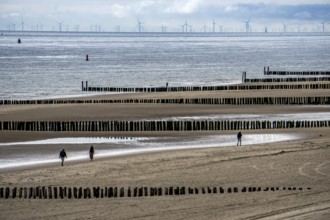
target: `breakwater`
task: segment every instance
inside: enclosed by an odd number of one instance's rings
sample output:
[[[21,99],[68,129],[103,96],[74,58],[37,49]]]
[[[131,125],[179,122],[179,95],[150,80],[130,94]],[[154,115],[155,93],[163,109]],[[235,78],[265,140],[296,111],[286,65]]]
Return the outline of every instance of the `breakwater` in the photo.
[[[37,187],[0,187],[0,199],[89,199],[93,198],[97,199],[102,198],[112,198],[135,197],[173,196],[193,195],[216,194],[248,193],[262,192],[293,191],[300,192],[313,190],[311,187],[276,187],[262,186],[226,187],[217,186],[209,187],[192,187],[180,186],[158,187],[149,187],[145,186],[135,187],[117,187],[113,186],[105,187],[82,187],[41,186]]]
[[[227,91],[250,90],[276,90],[283,89],[281,90],[296,89],[330,89],[330,83],[306,84],[281,84],[257,85],[241,84],[237,85],[207,86],[189,86],[167,87],[93,87],[87,86],[89,87],[82,86],[82,91],[91,92],[109,92],[124,93],[128,92],[133,93],[158,92],[178,92],[201,91]],[[257,81],[263,79],[248,79],[244,78],[245,82]],[[88,85],[87,81],[85,85]],[[270,80],[269,82],[274,82]],[[286,82],[291,82],[290,80]]]
[[[153,132],[155,131],[159,132],[166,131],[214,131],[237,130],[247,130],[270,129],[310,128],[317,128],[330,127],[330,120],[281,120],[271,121],[267,120],[259,121],[232,121],[228,120],[220,121],[173,121],[161,121],[163,120],[151,121],[146,121],[0,121],[0,131],[23,131],[46,132],[86,132],[84,131],[93,132],[116,132],[120,131],[127,132],[138,132],[149,131]]]
[[[330,71],[271,71],[269,67],[264,67],[264,75],[306,75],[330,75]]]
[[[330,77],[287,77],[285,78],[246,78],[244,82],[247,83],[253,83],[266,82],[270,83],[279,82],[315,82],[330,81]]]
[[[129,103],[134,104],[142,103],[155,104],[199,104],[222,105],[330,105],[330,96],[322,96],[320,97],[251,97],[229,98],[175,98],[171,99],[165,98],[138,99],[121,99],[85,100],[78,100],[74,99],[72,100],[66,99],[60,100],[56,99],[48,100],[0,100],[0,105],[12,105],[47,104],[111,104],[115,103],[119,104],[121,103],[125,104]]]

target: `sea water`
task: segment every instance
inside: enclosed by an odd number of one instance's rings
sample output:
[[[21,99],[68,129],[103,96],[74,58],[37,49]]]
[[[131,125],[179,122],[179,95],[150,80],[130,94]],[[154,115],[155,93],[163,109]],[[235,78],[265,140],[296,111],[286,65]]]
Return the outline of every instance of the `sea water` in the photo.
[[[263,67],[268,66],[274,70],[306,71],[311,70],[330,71],[330,33],[301,34],[258,34],[194,33],[104,33],[40,32],[4,32],[0,39],[0,99],[39,99],[57,97],[65,97],[87,95],[87,93],[81,91],[81,81],[88,81],[90,86],[142,87],[163,86],[167,83],[171,86],[177,86],[218,85],[240,83],[242,71],[246,71],[248,78],[263,77]],[[84,58],[89,55],[89,62]],[[17,43],[18,39],[21,39],[21,44]]]

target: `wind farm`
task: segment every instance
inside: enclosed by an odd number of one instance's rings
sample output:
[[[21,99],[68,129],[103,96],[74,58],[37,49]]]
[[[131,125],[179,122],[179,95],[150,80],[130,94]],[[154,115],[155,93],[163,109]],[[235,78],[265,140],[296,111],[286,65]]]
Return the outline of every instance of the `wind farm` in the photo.
[[[203,22],[192,20],[186,18],[183,22],[177,21],[176,23],[164,21],[158,26],[156,26],[144,19],[143,23],[140,18],[136,18],[135,25],[125,24],[127,25],[120,24],[122,25],[101,22],[97,24],[71,23],[60,20],[55,21],[51,24],[45,24],[29,22],[27,24],[22,17],[19,21],[12,21],[1,27],[0,25],[0,31],[5,32],[86,32],[128,32],[145,33],[149,32],[172,33],[221,33],[270,33],[310,33],[330,33],[330,24],[327,20],[322,20],[310,23],[290,24],[290,29],[288,22],[280,21],[271,23],[259,22],[254,19],[252,28],[251,18],[239,21],[229,21],[224,19],[218,18],[209,19],[209,22]]]

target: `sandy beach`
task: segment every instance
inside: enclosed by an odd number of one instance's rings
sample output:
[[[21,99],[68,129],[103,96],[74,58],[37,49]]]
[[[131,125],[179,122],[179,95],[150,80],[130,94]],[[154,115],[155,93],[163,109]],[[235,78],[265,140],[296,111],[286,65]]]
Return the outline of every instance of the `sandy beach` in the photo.
[[[281,190],[248,193],[200,194],[173,196],[73,199],[0,199],[0,219],[330,219],[330,147],[329,128],[302,128],[300,129],[258,130],[243,131],[243,145],[181,150],[170,150],[104,158],[97,158],[93,161],[86,160],[73,162],[67,161],[62,168],[59,163],[39,166],[30,166],[19,169],[9,169],[0,171],[0,187],[35,187],[39,186],[98,187],[114,186],[119,187],[220,187],[228,188],[233,187],[277,187]],[[232,115],[249,114],[267,115],[296,113],[313,114],[330,112],[330,106],[241,106],[223,105],[119,104],[68,104],[64,105],[17,105],[0,107],[1,121],[40,120],[71,120],[75,121],[90,120],[142,120],[184,116]],[[67,137],[175,137],[179,138],[209,135],[236,135],[236,131],[163,132],[40,132],[0,131],[1,143],[42,140],[50,138]],[[94,97],[96,99],[113,99],[125,97],[191,97],[228,96],[233,97],[245,95],[240,91],[234,91],[229,94],[220,92],[204,93],[169,93],[109,95]],[[244,145],[244,136],[254,134],[286,134],[299,135],[299,139],[270,143]],[[277,95],[288,96],[298,94],[305,96],[326,95],[328,90],[317,90],[310,93],[292,90],[294,91],[274,91],[258,92],[258,96],[267,95]],[[248,92],[246,96],[254,97],[257,93]],[[287,190],[288,187],[302,188],[302,190]],[[1,151],[2,157],[10,152]],[[64,145],[59,145],[59,151]]]

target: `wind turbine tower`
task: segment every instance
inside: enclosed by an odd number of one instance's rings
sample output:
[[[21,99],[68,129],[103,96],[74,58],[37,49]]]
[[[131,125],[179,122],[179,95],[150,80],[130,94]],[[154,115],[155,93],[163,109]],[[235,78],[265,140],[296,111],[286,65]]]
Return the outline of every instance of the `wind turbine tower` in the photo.
[[[140,22],[139,18],[138,21],[136,28],[137,27],[138,28],[138,32],[142,32],[142,24],[144,23]]]
[[[216,23],[214,19],[213,20],[213,33],[215,33]]]
[[[283,33],[286,33],[287,31],[287,25],[283,23]]]
[[[22,28],[22,33],[24,30],[24,26],[26,25],[23,20],[23,17],[21,20],[21,24],[20,24]]]
[[[16,24],[12,23],[11,26],[13,31],[16,31]]]
[[[63,20],[62,22],[58,22],[59,28],[59,32],[62,32],[62,28]]]
[[[188,24],[186,19],[185,22],[182,26],[182,32],[186,32],[187,34],[188,30]]]
[[[324,21],[319,23],[322,24],[322,31],[324,34],[325,30],[325,26],[326,22]]]
[[[221,25],[219,25],[219,32],[223,32],[223,26]]]
[[[167,27],[163,25],[161,27],[161,32],[164,32],[162,33],[167,32]]]
[[[244,24],[245,22],[246,33],[250,32],[250,28],[251,30],[250,25],[250,19],[247,21],[243,21]]]

